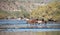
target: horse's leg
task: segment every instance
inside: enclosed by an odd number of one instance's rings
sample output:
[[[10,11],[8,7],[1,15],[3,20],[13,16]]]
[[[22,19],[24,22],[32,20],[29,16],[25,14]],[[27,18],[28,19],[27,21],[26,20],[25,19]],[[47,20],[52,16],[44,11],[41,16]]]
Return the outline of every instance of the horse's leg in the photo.
[[[47,25],[47,21],[45,21],[45,27],[48,28]]]

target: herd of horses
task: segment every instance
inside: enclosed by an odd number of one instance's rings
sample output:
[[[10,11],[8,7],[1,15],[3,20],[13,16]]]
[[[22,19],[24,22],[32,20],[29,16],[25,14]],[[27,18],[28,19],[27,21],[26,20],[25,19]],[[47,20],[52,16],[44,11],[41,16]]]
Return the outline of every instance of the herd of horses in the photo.
[[[30,19],[32,20],[27,20],[27,23],[34,24],[38,23],[39,24],[43,23],[46,24],[48,22],[43,20],[45,19],[40,20],[36,19]]]
[[[50,21],[57,22],[55,21],[50,19],[47,21],[43,20],[45,19],[40,20],[36,19],[30,19],[32,20],[27,20],[27,23],[32,24],[47,24],[48,21]]]

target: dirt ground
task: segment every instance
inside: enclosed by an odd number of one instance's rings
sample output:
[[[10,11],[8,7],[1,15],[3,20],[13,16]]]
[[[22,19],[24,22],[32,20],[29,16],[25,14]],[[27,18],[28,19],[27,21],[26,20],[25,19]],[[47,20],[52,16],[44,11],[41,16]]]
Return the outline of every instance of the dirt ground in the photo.
[[[0,35],[60,35],[60,30],[59,32],[57,31],[53,31],[55,32],[52,31],[50,32],[0,32]]]

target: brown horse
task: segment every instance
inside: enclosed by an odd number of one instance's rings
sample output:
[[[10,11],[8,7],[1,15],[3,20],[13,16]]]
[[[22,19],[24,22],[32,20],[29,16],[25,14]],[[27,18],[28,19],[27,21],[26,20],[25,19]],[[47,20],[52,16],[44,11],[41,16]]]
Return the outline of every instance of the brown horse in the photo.
[[[33,20],[28,20],[27,23],[32,24],[38,23],[37,22],[37,20],[35,19],[31,19]]]

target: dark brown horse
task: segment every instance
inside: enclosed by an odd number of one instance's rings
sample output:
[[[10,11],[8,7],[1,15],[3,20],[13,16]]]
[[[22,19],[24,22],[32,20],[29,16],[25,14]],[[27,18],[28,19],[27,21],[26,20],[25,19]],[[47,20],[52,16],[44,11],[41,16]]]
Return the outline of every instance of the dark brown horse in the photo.
[[[35,19],[31,19],[33,20],[28,20],[27,23],[33,24],[37,23],[37,20]]]

